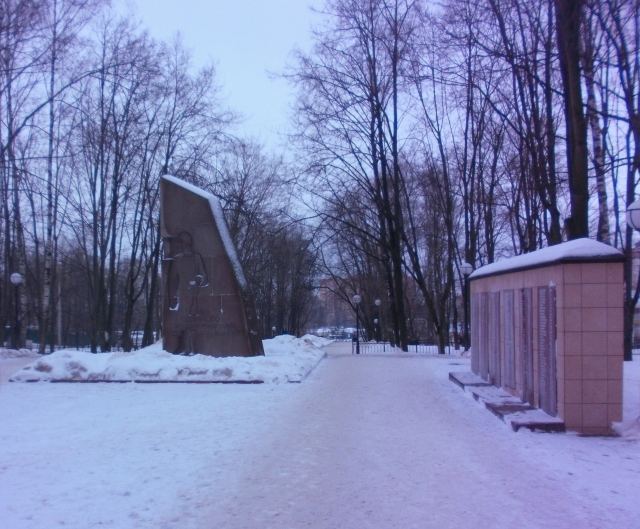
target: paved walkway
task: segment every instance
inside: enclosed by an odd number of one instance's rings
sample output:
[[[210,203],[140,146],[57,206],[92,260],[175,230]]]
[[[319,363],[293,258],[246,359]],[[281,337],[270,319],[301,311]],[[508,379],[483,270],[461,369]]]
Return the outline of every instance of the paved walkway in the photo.
[[[255,453],[243,455],[242,470],[209,507],[208,517],[215,528],[460,528],[602,528],[638,524],[637,489],[624,490],[634,477],[624,476],[618,484],[602,466],[609,461],[597,453],[602,440],[555,434],[515,434],[446,379],[446,371],[461,370],[456,357],[435,357],[351,356],[349,344],[337,344],[328,350],[329,356],[300,387],[299,397],[277,420],[278,427],[261,440]],[[592,487],[584,485],[591,481],[575,477],[581,472],[592,472]],[[176,527],[183,527],[184,516]]]

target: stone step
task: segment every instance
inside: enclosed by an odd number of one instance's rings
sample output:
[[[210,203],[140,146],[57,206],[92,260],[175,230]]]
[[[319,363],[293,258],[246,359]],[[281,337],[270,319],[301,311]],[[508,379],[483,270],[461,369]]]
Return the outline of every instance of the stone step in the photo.
[[[490,386],[490,384],[477,375],[472,372],[449,372],[449,379],[463,389],[468,386]]]
[[[485,407],[504,422],[510,425],[515,432],[524,427],[532,431],[559,432],[565,432],[565,423],[560,419],[549,415],[542,410],[534,407],[511,395],[502,389],[492,385],[473,372],[451,372],[448,377],[452,382],[471,394],[475,400],[485,405]]]

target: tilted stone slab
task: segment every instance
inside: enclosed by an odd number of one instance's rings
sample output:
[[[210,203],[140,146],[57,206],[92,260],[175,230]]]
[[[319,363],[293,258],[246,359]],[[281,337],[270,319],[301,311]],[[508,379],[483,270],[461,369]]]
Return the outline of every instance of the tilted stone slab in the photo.
[[[219,200],[214,196],[173,176],[163,176],[161,180],[161,235],[163,239],[162,282],[163,349],[174,354],[201,354],[219,357],[264,355],[263,347],[252,297],[225,220]]]

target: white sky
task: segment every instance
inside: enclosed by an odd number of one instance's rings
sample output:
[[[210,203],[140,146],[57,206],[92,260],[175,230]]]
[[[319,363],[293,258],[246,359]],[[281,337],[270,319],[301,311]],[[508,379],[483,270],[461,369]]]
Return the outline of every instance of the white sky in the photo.
[[[183,36],[185,45],[193,50],[194,66],[202,66],[213,60],[229,106],[246,117],[238,132],[244,136],[253,136],[273,148],[279,143],[278,133],[287,130],[287,114],[294,95],[286,81],[280,78],[273,79],[268,72],[282,72],[293,49],[297,46],[304,50],[310,49],[310,27],[318,22],[318,16],[311,11],[309,6],[321,7],[323,0],[120,0],[122,8],[130,10],[157,39],[169,39],[179,31]]]

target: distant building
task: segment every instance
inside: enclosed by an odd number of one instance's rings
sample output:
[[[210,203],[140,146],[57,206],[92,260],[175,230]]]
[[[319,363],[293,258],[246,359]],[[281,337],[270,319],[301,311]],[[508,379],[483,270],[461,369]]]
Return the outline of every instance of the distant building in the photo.
[[[322,325],[333,328],[338,328],[350,325],[355,326],[355,319],[351,308],[347,302],[339,296],[338,284],[334,278],[320,280],[319,298],[322,315],[321,315]]]

